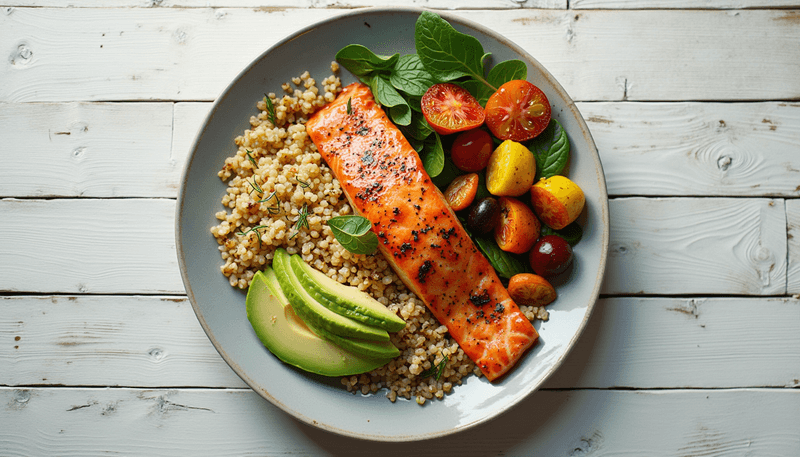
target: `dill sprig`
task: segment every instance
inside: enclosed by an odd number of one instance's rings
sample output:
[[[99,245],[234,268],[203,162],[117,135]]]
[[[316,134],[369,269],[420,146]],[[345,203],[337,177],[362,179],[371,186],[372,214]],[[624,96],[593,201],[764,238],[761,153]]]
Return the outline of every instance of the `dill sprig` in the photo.
[[[277,197],[277,191],[273,191],[269,196],[256,202],[261,203],[267,203],[274,198],[276,203],[267,207],[268,213],[272,215],[280,214],[281,211],[280,202]]]
[[[434,376],[434,379],[438,381],[441,377],[448,362],[449,358],[448,356],[445,356],[443,360],[439,364],[432,366],[427,370],[423,371],[419,376],[421,378],[425,378],[429,377]]]
[[[251,154],[252,154],[252,151],[248,150],[245,150],[247,158],[252,164],[255,170],[256,169],[258,168],[258,166],[255,160]]]
[[[276,116],[274,104],[268,95],[264,93],[264,100],[266,104],[267,108],[268,117],[273,126],[277,126]]]
[[[308,188],[310,187],[310,183],[305,182],[295,177],[296,180],[302,188]]]
[[[308,208],[307,203],[304,203],[303,208],[300,210],[298,218],[293,228],[295,231],[289,239],[293,239],[299,232],[299,228],[304,228],[309,229],[309,224],[307,219],[308,217]]]
[[[237,231],[237,235],[244,236],[246,236],[250,234],[248,233],[254,232],[256,233],[258,242],[259,244],[259,248],[260,250],[262,246],[261,235],[262,234],[258,231],[269,227],[265,225],[259,225],[251,228],[246,231],[238,232]]]
[[[253,190],[258,192],[258,193],[262,194],[264,193],[260,186],[257,184],[255,176],[253,176],[253,181],[247,181],[253,189]]]

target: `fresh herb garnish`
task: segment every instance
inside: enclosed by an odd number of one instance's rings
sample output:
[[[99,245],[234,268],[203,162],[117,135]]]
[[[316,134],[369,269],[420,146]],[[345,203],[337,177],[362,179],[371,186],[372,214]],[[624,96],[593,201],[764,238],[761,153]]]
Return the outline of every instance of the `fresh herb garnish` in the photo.
[[[247,181],[253,189],[253,190],[258,192],[258,193],[262,194],[264,193],[260,186],[257,184],[255,176],[253,176],[253,181]]]
[[[256,202],[261,203],[267,203],[274,198],[275,200],[275,204],[267,207],[268,214],[274,215],[281,213],[280,202],[277,197],[277,191],[273,191],[269,196]]]
[[[371,254],[376,251],[378,244],[377,235],[371,231],[371,224],[369,220],[361,216],[351,215],[332,217],[328,222],[328,224],[334,236],[341,245],[350,252],[357,254]]]
[[[419,376],[421,378],[427,378],[433,376],[436,381],[440,379],[449,360],[449,356],[445,356],[443,360],[439,364],[431,366],[428,370],[423,371]]]
[[[561,173],[565,168],[569,158],[570,152],[570,144],[565,131],[557,120],[553,118],[550,123],[541,134],[530,141],[529,148],[534,155],[536,160],[536,169],[537,171],[535,179],[537,181],[541,178],[548,178]]]
[[[295,177],[295,179],[301,187],[302,188],[309,188],[310,186],[310,184],[301,180],[300,179]]]
[[[272,126],[277,126],[275,108],[272,101],[268,95],[264,93],[264,100],[266,104],[267,108],[268,117],[269,121],[274,125]]]
[[[254,232],[256,233],[258,242],[259,244],[259,248],[260,250],[262,246],[261,235],[259,231],[259,230],[264,229],[269,227],[264,225],[263,225],[259,225],[251,228],[246,231],[241,232],[237,232],[237,235],[243,236],[247,236],[249,233]]]
[[[248,150],[245,151],[245,152],[248,159],[251,163],[255,169],[259,168],[255,160],[252,156],[252,151]]]
[[[352,114],[352,97],[350,97],[347,102],[346,109],[347,114],[350,115]]]
[[[307,219],[308,217],[308,208],[307,203],[305,203],[300,211],[298,218],[293,227],[294,232],[289,239],[293,239],[299,232],[299,228],[304,228],[309,229],[309,224]]]

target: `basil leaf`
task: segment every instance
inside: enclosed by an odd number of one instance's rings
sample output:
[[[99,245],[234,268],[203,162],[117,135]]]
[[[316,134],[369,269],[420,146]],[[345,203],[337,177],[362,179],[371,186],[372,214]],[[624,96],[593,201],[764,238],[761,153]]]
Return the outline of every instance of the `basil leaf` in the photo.
[[[497,88],[512,80],[526,80],[527,76],[527,66],[523,61],[517,60],[509,60],[498,63],[489,72],[487,78],[490,85]],[[478,94],[476,97],[481,105],[484,107],[490,96],[495,92],[488,86],[484,85],[480,85]]]
[[[477,236],[473,236],[473,240],[478,248],[484,255],[496,271],[498,276],[509,279],[515,275],[521,273],[529,272],[524,264],[518,259],[507,252],[500,249],[494,241],[494,240]]]
[[[541,225],[540,237],[548,235],[555,235],[560,237],[567,241],[570,246],[575,246],[582,239],[583,231],[581,227],[575,221],[560,230],[555,230],[545,225]]]
[[[328,224],[334,236],[345,249],[355,254],[371,254],[375,252],[378,246],[378,240],[376,234],[371,229],[371,224],[369,220],[361,216],[353,215],[332,217],[328,222]]]
[[[547,178],[561,173],[564,169],[569,158],[570,150],[570,145],[566,133],[557,120],[553,118],[543,132],[532,140],[528,146],[535,157],[537,170],[535,181],[537,181],[541,178]]]
[[[402,55],[395,65],[393,70],[390,75],[390,82],[395,88],[412,96],[421,97],[431,85],[438,83],[435,79],[425,68],[417,54]]]
[[[399,105],[393,106],[389,108],[389,113],[391,118],[394,123],[400,126],[406,125],[410,124],[412,116],[411,110],[408,104],[404,103]]]
[[[388,57],[379,56],[374,53],[363,45],[352,44],[344,47],[337,52],[335,59],[348,70],[357,76],[363,76],[377,70],[390,68],[395,65],[399,57],[399,53]]]
[[[415,47],[421,61],[433,77],[441,81],[450,81],[464,76],[468,76],[483,82],[483,59],[488,55],[484,53],[482,45],[476,38],[459,32],[438,15],[429,11],[424,11],[420,15],[415,25]]]
[[[400,105],[404,105],[408,106],[406,101],[388,81],[383,75],[375,75],[369,80],[371,81],[370,86],[376,101],[385,107],[391,107]]]
[[[421,113],[414,111],[411,116],[411,120],[409,124],[401,128],[402,131],[407,138],[411,138],[422,141],[429,137],[433,130]]]
[[[420,155],[425,170],[431,178],[438,176],[443,171],[445,159],[444,151],[439,134],[434,132],[434,134],[430,136],[425,140],[423,149]]]

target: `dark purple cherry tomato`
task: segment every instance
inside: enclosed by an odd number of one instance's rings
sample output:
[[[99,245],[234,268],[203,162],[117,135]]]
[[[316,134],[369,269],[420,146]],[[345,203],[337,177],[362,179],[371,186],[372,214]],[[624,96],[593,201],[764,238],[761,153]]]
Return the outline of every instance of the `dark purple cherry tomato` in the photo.
[[[472,230],[481,234],[485,234],[490,232],[499,224],[501,217],[501,209],[497,200],[492,197],[486,197],[479,200],[471,208],[467,218],[467,226]]]
[[[535,273],[541,276],[554,276],[563,272],[573,263],[573,251],[569,244],[562,238],[556,235],[547,235],[537,240],[529,254],[530,264]]]

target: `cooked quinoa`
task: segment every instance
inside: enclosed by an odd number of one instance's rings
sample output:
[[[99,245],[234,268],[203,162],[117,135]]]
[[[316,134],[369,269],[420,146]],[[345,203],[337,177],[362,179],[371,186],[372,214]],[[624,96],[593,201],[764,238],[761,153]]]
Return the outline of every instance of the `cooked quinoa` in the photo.
[[[218,244],[223,263],[221,270],[233,287],[246,289],[256,272],[271,264],[275,249],[282,247],[290,254],[300,254],[304,261],[334,279],[368,293],[406,321],[405,329],[391,335],[391,341],[402,353],[388,364],[369,373],[341,378],[341,382],[348,391],[369,394],[385,389],[391,402],[401,397],[424,404],[427,399],[441,398],[471,373],[481,377],[481,372],[426,308],[422,301],[407,289],[380,252],[370,255],[352,254],[339,244],[326,223],[332,217],[351,214],[352,210],[338,182],[307,135],[305,125],[309,116],[336,97],[343,87],[337,75],[338,64],[331,62],[332,75],[322,80],[320,85],[306,72],[284,84],[282,95],[268,94],[273,110],[269,109],[266,98],[257,102],[258,114],[250,118],[251,128],[235,139],[239,151],[228,158],[218,175],[229,186],[221,204],[226,208],[216,213],[219,224],[210,229]],[[529,319],[547,319],[546,308],[520,306]],[[419,376],[444,362],[444,368],[440,378]]]

